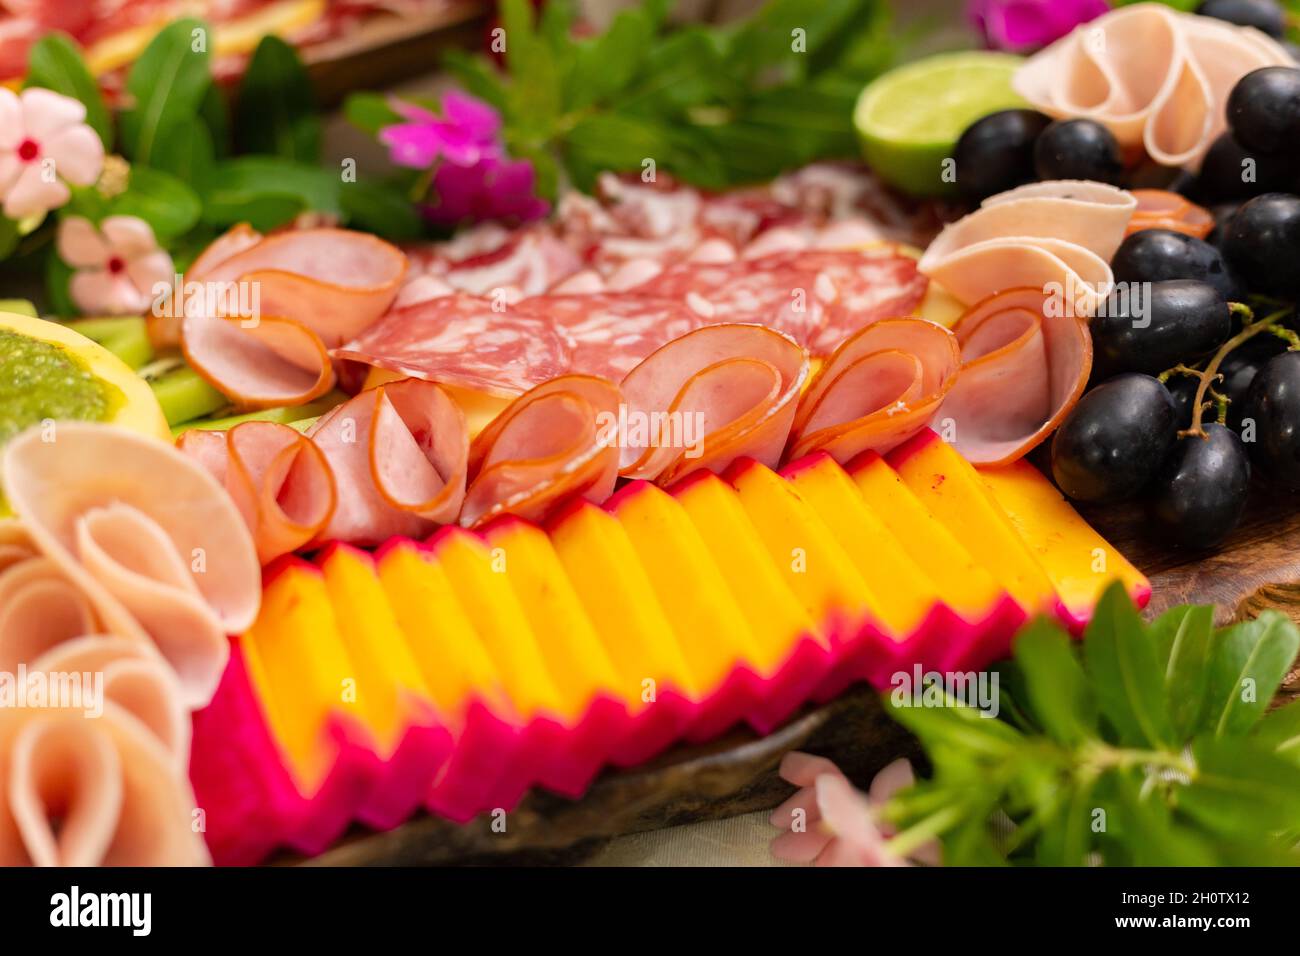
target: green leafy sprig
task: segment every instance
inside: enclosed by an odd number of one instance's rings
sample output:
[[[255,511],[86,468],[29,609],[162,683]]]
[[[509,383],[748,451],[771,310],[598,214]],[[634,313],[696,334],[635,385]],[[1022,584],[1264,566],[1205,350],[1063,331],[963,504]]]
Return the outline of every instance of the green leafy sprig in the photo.
[[[1300,633],[1286,616],[1267,610],[1256,619],[1216,630],[1211,607],[1181,605],[1145,626],[1120,585],[1114,585],[1102,596],[1080,649],[1054,624],[1037,620],[1018,635],[1013,661],[998,671],[1002,718],[993,720],[949,697],[947,707],[890,707],[891,713],[919,737],[933,766],[932,776],[898,795],[886,810],[899,832],[890,845],[901,854],[936,836],[943,842],[945,863],[952,865],[1240,865],[1293,863],[1300,826],[1300,702],[1269,711],[1274,695],[1300,650]]]
[[[511,155],[534,163],[540,193],[554,198],[563,180],[588,191],[602,170],[643,172],[646,163],[696,185],[717,189],[770,179],[781,172],[819,158],[856,156],[858,150],[851,121],[853,105],[864,84],[895,61],[898,41],[890,36],[887,4],[876,0],[771,0],[756,15],[735,25],[670,27],[666,22],[673,0],[651,0],[621,12],[602,35],[575,37],[571,1],[552,0],[537,14],[528,0],[503,0],[498,41],[504,70],[488,57],[452,50],[443,62],[465,90],[502,113],[504,142]],[[381,97],[364,93],[351,98],[345,111],[354,124],[373,133],[399,120]]]

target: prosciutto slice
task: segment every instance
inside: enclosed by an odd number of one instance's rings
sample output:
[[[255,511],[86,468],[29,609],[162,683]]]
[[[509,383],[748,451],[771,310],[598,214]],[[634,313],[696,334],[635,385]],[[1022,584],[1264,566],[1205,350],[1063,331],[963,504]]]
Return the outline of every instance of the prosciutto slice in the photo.
[[[289,231],[263,237],[242,225],[216,241],[197,260],[186,276],[186,286],[196,282],[203,295],[186,296],[180,336],[188,363],[239,406],[252,408],[303,403],[326,393],[336,380],[328,351],[343,344],[377,321],[394,301],[406,271],[406,258],[397,248],[365,233],[325,228]]]
[[[177,447],[203,465],[221,482],[239,509],[253,536],[261,564],[306,545],[322,533],[333,515],[338,498],[332,470],[317,445],[293,428],[272,422],[246,421],[227,431],[192,429],[182,435]]]
[[[465,418],[458,405],[437,385],[417,379],[407,379],[365,391],[327,413],[309,430],[308,437],[328,464],[337,490],[337,504],[318,539],[339,539],[358,544],[377,544],[394,535],[423,536],[439,524],[455,520],[465,496],[469,440]]]
[[[627,404],[626,420],[634,426],[622,437],[621,474],[669,484],[700,468],[721,472],[735,459],[747,455],[772,468],[779,460],[794,418],[797,398],[810,372],[808,353],[788,336],[758,325],[725,324],[702,327],[677,339],[654,352],[627,375],[621,385]]]
[[[875,322],[845,342],[820,370],[799,403],[790,438],[788,458],[799,458],[820,449],[843,464],[867,450],[885,453],[923,430],[933,419],[957,379],[960,358],[957,340],[951,331],[927,320],[906,318]]]
[[[101,656],[100,662],[114,675],[105,679],[106,697],[102,715],[93,719],[76,710],[51,707],[0,708],[0,866],[189,866],[211,862],[200,832],[193,826],[194,798],[187,776],[178,765],[177,756],[139,714],[155,704],[139,686],[140,672]]]
[[[229,654],[227,635],[251,626],[260,603],[260,568],[254,544],[235,505],[211,475],[191,459],[170,446],[109,425],[69,422],[59,423],[52,439],[40,428],[31,429],[9,442],[0,465],[5,495],[22,520],[31,543],[50,564],[31,584],[52,600],[48,586],[56,569],[85,599],[102,631],[154,647],[178,676],[182,701],[190,708],[204,707],[214,693]],[[48,635],[18,637],[17,646],[49,646]]]
[[[622,398],[619,388],[607,380],[585,375],[565,375],[542,384],[515,400],[475,438],[468,458],[472,478],[459,519],[462,525],[473,528],[507,512],[532,521],[542,521],[559,502],[578,496],[601,502],[611,494],[618,476],[617,421]]]
[[[1050,309],[1040,289],[1023,289],[1004,292],[970,309],[953,328],[961,347],[962,369],[939,415],[952,421],[953,445],[967,460],[980,465],[1003,465],[1023,457],[1050,434],[1083,394],[1092,366],[1092,348],[1086,320]]]
[[[1030,287],[1053,289],[1076,304],[1084,312],[1091,315],[1114,281],[1109,261],[1120,244],[1137,203],[1132,194],[1104,184],[1082,181],[1050,181],[1026,185],[986,199],[979,209],[948,226],[927,249],[918,268],[964,304],[970,305],[1009,288]]]
[[[1213,140],[1226,128],[1224,105],[1233,86],[1246,73],[1268,65],[1294,65],[1284,48],[1260,31],[1211,18],[1177,12],[1158,2],[1122,7],[1084,24],[1029,59],[1016,73],[1012,83],[1017,92],[1038,109],[1056,118],[1085,117],[1105,124],[1125,148],[1144,151],[1161,165],[1197,167]]]

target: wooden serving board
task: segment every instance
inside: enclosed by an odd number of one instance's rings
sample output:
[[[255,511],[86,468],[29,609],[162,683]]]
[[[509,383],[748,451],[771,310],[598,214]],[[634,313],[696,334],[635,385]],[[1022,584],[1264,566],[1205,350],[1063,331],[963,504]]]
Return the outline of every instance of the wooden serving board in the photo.
[[[552,864],[580,862],[612,837],[772,808],[793,792],[775,773],[783,754],[798,748],[830,757],[860,786],[865,786],[878,769],[899,756],[917,757],[916,743],[885,713],[875,692],[861,686],[828,705],[807,709],[776,732],[761,738],[747,730],[737,730],[705,746],[675,748],[641,768],[603,773],[581,800],[573,801],[535,790],[506,817],[506,832],[495,832],[486,816],[462,826],[425,815],[386,833],[356,832],[325,853],[305,863],[324,865],[501,864]],[[1154,538],[1141,506],[1081,507],[1084,517],[1152,579],[1153,593],[1148,615],[1182,603],[1216,603],[1220,625],[1257,614],[1268,607],[1282,610],[1300,622],[1300,508],[1284,497],[1255,487],[1245,520],[1221,550],[1209,555],[1173,551]],[[1281,694],[1290,698],[1300,694],[1300,671],[1290,673]]]

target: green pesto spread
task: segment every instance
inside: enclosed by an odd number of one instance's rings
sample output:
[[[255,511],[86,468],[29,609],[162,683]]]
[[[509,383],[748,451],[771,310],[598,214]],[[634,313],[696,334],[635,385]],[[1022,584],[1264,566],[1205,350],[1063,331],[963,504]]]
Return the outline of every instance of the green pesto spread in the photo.
[[[78,358],[60,345],[0,329],[0,447],[28,427],[48,419],[63,420],[102,421],[115,412],[125,398],[119,388],[97,376]]]

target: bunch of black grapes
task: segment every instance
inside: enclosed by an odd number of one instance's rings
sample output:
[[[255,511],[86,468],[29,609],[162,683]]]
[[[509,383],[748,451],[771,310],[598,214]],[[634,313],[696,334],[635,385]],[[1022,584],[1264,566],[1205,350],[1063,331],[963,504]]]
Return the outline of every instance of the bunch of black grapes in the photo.
[[[1228,131],[1213,145],[1198,175],[1182,186],[1190,198],[1213,206],[1217,226],[1207,242],[1171,230],[1153,229],[1130,234],[1113,258],[1116,291],[1093,320],[1094,384],[1057,430],[1051,449],[1052,473],[1064,493],[1077,500],[1099,502],[1146,498],[1157,532],[1170,543],[1196,549],[1216,547],[1236,528],[1246,504],[1252,467],[1272,494],[1300,492],[1300,349],[1295,312],[1300,292],[1300,68],[1269,67],[1247,74],[1232,91],[1227,107]],[[1192,427],[1201,372],[1213,372],[1203,391],[1210,403]]]

